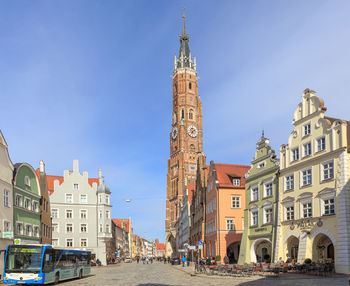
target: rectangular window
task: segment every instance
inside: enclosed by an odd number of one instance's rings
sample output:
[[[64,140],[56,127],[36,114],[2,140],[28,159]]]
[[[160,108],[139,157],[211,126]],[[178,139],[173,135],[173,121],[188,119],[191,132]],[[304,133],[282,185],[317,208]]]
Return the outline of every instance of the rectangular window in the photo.
[[[23,235],[23,224],[18,222],[17,221],[16,228],[16,233],[19,235]]]
[[[4,232],[11,232],[11,222],[9,221],[4,221]]]
[[[66,210],[66,218],[68,219],[72,219],[73,217],[73,211],[71,210]]]
[[[321,151],[325,150],[326,146],[325,137],[323,137],[318,139],[317,140],[317,151]]]
[[[87,195],[85,194],[81,194],[80,197],[80,202],[83,203],[87,203]]]
[[[73,224],[66,224],[66,232],[68,233],[72,233],[73,231]]]
[[[11,202],[10,201],[10,191],[5,189],[4,189],[3,193],[4,205],[6,207],[10,207]]]
[[[110,204],[109,195],[106,195],[105,200],[107,205],[109,205]]]
[[[79,189],[79,185],[78,184],[74,184],[73,186],[74,190],[78,190]]]
[[[333,162],[330,162],[322,164],[323,176],[323,180],[325,180],[330,179],[334,177],[334,166]]]
[[[109,233],[110,231],[108,223],[106,226],[106,233]]]
[[[66,203],[72,203],[73,201],[73,195],[71,194],[66,194],[65,199],[66,199]]]
[[[252,190],[251,196],[251,200],[254,201],[258,200],[259,198],[259,192],[258,187],[254,187]]]
[[[102,233],[103,231],[103,226],[104,225],[100,224],[99,231],[100,232]]]
[[[23,200],[21,195],[16,194],[15,199],[15,205],[19,207],[22,207],[23,203]]]
[[[80,210],[80,218],[82,219],[86,219],[87,217],[87,210]]]
[[[306,202],[308,203],[304,203],[302,204],[303,212],[303,218],[307,218],[312,217],[312,203],[310,202]]]
[[[303,155],[304,157],[310,155],[311,155],[311,142],[307,143],[303,145],[303,152],[304,150]]]
[[[311,133],[311,123],[309,123],[303,126],[303,136],[310,135]]]
[[[87,247],[87,239],[82,238],[81,241],[81,247]]]
[[[290,207],[286,207],[286,220],[294,220],[294,206],[288,206]]]
[[[335,202],[334,198],[330,198],[332,199],[325,199],[324,202],[324,215],[334,215],[335,213]]]
[[[264,185],[265,189],[265,197],[269,197],[273,195],[273,188],[272,181],[271,183],[267,183]]]
[[[99,203],[102,203],[102,195],[100,193],[99,198]]]
[[[240,208],[240,206],[241,198],[239,197],[231,197],[231,208]]]
[[[39,226],[34,226],[34,237],[39,237]]]
[[[109,219],[110,217],[110,212],[108,211],[106,211],[106,218]]]
[[[310,169],[306,169],[308,170],[303,170],[302,173],[302,184],[303,186],[312,184],[312,170]]]
[[[59,213],[58,209],[51,209],[51,214],[52,218],[58,218],[59,217]]]
[[[292,154],[292,161],[300,160],[299,159],[299,148],[296,148],[291,150]]]
[[[73,239],[66,239],[66,247],[73,247]]]
[[[233,179],[233,186],[240,186],[240,179]]]
[[[285,190],[290,190],[294,189],[294,174],[290,175],[287,175],[285,178]]]
[[[273,213],[272,208],[266,208],[268,209],[264,209],[265,215],[265,223],[271,223],[273,219]]]
[[[39,212],[39,203],[37,201],[33,201],[32,204],[32,211],[37,212]]]
[[[82,233],[86,233],[87,231],[87,224],[81,224],[80,227],[80,232]]]
[[[251,214],[251,225],[253,226],[257,226],[258,224],[258,211],[252,211]]]
[[[26,232],[26,236],[32,236],[32,226],[30,225],[26,225],[26,229],[25,227]]]
[[[234,220],[232,219],[227,219],[226,222],[226,230],[234,230]]]
[[[52,224],[52,232],[58,233],[59,231],[59,229],[58,224]]]
[[[29,198],[25,198],[24,207],[25,208],[29,210],[31,210],[31,200]]]

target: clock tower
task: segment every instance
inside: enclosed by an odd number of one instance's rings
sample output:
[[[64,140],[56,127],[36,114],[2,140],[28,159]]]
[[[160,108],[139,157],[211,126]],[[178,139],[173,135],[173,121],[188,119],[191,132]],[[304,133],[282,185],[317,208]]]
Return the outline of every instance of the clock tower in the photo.
[[[175,225],[178,219],[180,211],[180,203],[183,199],[185,191],[185,181],[191,185],[195,185],[196,179],[197,160],[199,156],[203,156],[202,104],[198,92],[198,78],[196,70],[196,61],[195,57],[192,58],[189,46],[189,36],[186,32],[185,25],[185,16],[183,16],[183,28],[180,37],[180,49],[178,59],[175,54],[174,62],[173,81],[172,87],[173,93],[173,106],[171,127],[169,136],[170,142],[170,157],[168,161],[167,186],[166,213],[166,219],[165,223],[166,233],[166,256],[171,256],[177,252],[176,245],[176,232]]]

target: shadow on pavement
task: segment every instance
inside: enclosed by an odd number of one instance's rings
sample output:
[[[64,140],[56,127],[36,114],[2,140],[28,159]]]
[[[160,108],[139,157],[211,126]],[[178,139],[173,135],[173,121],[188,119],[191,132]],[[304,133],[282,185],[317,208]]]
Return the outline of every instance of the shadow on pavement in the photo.
[[[157,284],[151,283],[148,283],[144,284],[139,284],[136,286],[174,286],[176,285],[166,284],[159,284],[155,283]]]

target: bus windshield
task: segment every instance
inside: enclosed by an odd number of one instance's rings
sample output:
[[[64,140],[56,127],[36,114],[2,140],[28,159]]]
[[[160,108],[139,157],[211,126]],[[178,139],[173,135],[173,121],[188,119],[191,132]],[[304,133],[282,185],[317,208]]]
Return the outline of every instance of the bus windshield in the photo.
[[[5,268],[6,273],[16,272],[39,273],[41,269],[42,251],[42,246],[29,246],[13,245],[9,246],[7,256]]]

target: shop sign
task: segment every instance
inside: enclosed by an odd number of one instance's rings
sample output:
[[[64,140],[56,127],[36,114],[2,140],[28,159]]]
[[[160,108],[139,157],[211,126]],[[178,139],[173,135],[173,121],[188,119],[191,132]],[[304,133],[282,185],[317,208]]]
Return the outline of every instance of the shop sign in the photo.
[[[258,232],[267,231],[267,228],[265,227],[261,228],[254,229],[255,232]]]
[[[11,239],[13,238],[13,232],[3,232],[2,234],[2,238]]]

